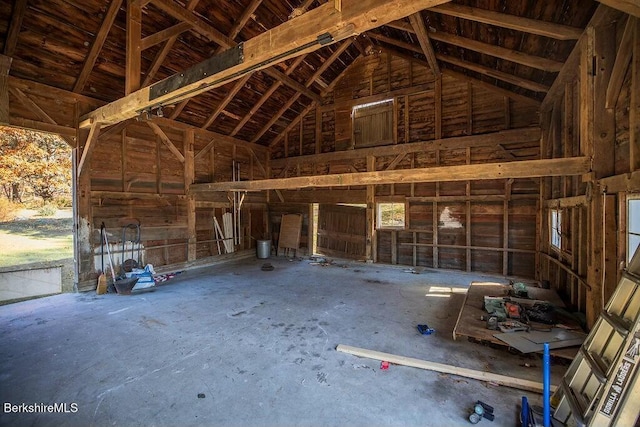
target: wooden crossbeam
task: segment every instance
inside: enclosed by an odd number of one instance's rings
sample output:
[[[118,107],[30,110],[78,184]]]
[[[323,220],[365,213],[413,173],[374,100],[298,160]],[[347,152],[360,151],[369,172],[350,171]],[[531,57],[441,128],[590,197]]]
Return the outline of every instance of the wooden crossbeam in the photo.
[[[545,93],[549,90],[549,86],[548,86],[504,72],[474,63],[462,60],[458,58],[442,54],[436,54],[437,59],[469,70],[474,71],[489,77],[501,80],[506,82],[532,91]]]
[[[373,32],[368,32],[366,35],[370,38],[377,40],[390,45],[411,51],[416,53],[423,54],[424,53],[420,46],[419,46],[392,38],[392,37],[385,36],[381,34]],[[429,68],[431,67],[426,63]]]
[[[634,16],[640,19],[640,3],[636,0],[598,0],[599,2],[608,6],[622,11],[626,13]]]
[[[112,0],[98,32],[93,41],[88,54],[86,57],[81,71],[72,90],[74,92],[81,92],[83,89],[94,66],[97,58],[102,48],[120,8],[123,0]]]
[[[326,175],[307,176],[249,181],[229,182],[221,182],[191,185],[191,191],[195,192],[218,191],[256,191],[282,189],[291,189],[315,187],[340,187],[358,185],[379,185],[396,183],[473,181],[480,180],[581,175],[590,172],[590,158],[584,157],[578,157],[508,162],[449,166],[381,171]]]
[[[166,13],[183,22],[189,23],[196,32],[207,38],[211,41],[225,47],[231,46],[234,44],[233,40],[225,35],[196,15],[193,11],[181,6],[173,0],[153,0],[152,4],[162,10]]]
[[[235,39],[259,6],[262,2],[262,0],[252,0],[250,4],[245,8],[242,14],[234,24],[229,35],[230,40],[234,40]]]
[[[290,87],[300,93],[315,101],[320,102],[322,97],[316,93],[312,91],[305,85],[303,85],[285,74],[272,67],[263,70],[264,73],[269,75],[275,79],[282,81],[282,83]]]
[[[272,85],[251,108],[249,112],[243,117],[233,130],[229,136],[235,136],[244,126],[248,121],[262,106],[283,83],[279,80],[276,80]],[[301,55],[293,62],[285,72],[285,74],[289,75],[303,62],[307,55]]]
[[[207,129],[216,119],[219,115],[233,99],[236,95],[245,85],[252,75],[249,74],[244,77],[238,81],[236,81],[233,87],[226,96],[220,103],[202,126],[203,129]]]
[[[550,72],[557,72],[561,70],[563,63],[555,60],[531,55],[518,51],[497,46],[467,38],[458,36],[444,32],[429,33],[430,39],[464,48],[530,67]]]
[[[88,159],[96,144],[100,131],[100,123],[92,123],[87,140],[83,148],[81,157],[78,163],[77,170],[77,176],[79,177],[82,173],[85,165]]]
[[[432,7],[429,11],[434,11],[438,13],[487,24],[500,27],[543,36],[559,40],[577,40],[582,33],[582,29],[573,27],[566,26],[544,21],[516,16],[452,3]]]
[[[424,9],[446,2],[448,0],[363,0],[343,4],[342,12],[336,11],[332,4],[326,3],[304,14],[290,20],[243,43],[243,61],[223,66],[217,62],[218,57],[203,62],[186,71],[174,75],[157,84],[139,90],[83,116],[80,126],[84,128],[90,125],[91,118],[108,125],[136,116],[143,110],[162,105],[174,104],[242,77],[246,74],[265,68],[293,57],[319,49],[326,43],[340,41]],[[153,0],[155,4],[178,4],[168,0]],[[212,67],[218,71],[207,73],[208,67]],[[166,87],[171,84],[171,89],[161,89]]]
[[[166,57],[178,39],[179,35],[174,35],[166,41],[162,48],[158,51],[153,61],[146,74],[146,76],[142,84],[142,88],[150,85],[157,72],[164,61]],[[188,2],[186,9],[189,11],[194,11],[200,0],[192,0]]]
[[[623,84],[625,75],[632,58],[633,39],[634,27],[636,24],[636,18],[629,16],[626,23],[621,41],[617,51],[612,73],[607,89],[606,96],[606,108],[614,108]]]
[[[162,129],[155,123],[151,121],[146,121],[147,124],[160,139],[169,149],[176,157],[181,163],[185,163],[185,159],[183,155],[179,150],[173,143]]]
[[[166,41],[173,37],[178,36],[184,32],[190,30],[192,27],[192,25],[186,22],[181,22],[163,30],[157,32],[149,36],[142,38],[141,43],[141,50],[145,50],[151,47]]]
[[[538,127],[526,127],[528,128],[513,129],[484,134],[446,138],[376,147],[363,148],[345,151],[331,152],[284,158],[272,159],[270,163],[272,168],[285,168],[295,164],[302,164],[325,163],[337,160],[349,160],[362,159],[374,155],[379,157],[388,156],[394,156],[426,152],[431,150],[450,149],[459,149],[471,147],[493,146],[497,144],[536,142],[540,140],[542,130]]]

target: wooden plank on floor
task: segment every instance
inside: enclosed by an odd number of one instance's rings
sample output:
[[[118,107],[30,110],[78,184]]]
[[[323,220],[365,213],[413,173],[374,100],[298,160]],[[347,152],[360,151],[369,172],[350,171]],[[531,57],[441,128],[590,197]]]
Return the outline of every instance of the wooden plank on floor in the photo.
[[[339,344],[336,348],[337,351],[357,356],[386,361],[396,364],[424,369],[442,373],[450,374],[493,383],[514,388],[538,393],[542,393],[542,384],[538,382],[522,379],[481,371],[449,365],[403,356]],[[555,387],[551,386],[552,391],[555,391]]]

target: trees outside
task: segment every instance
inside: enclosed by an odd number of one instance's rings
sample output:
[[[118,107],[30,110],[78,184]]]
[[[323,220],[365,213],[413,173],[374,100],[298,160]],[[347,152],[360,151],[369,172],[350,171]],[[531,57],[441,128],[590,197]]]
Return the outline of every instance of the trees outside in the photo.
[[[22,202],[24,194],[31,194],[42,199],[45,204],[52,201],[55,197],[69,194],[71,189],[71,149],[65,141],[57,135],[35,132],[17,128],[0,126],[0,185],[5,196],[13,202]]]

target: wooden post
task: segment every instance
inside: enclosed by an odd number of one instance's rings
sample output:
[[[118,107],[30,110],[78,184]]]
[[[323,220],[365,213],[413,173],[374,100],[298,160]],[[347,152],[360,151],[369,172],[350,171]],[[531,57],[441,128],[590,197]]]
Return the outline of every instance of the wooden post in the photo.
[[[141,27],[142,15],[140,3],[135,0],[127,0],[126,43],[126,64],[125,87],[125,95],[131,94],[140,88],[141,76]]]
[[[615,174],[615,151],[611,148],[615,146],[616,127],[615,122],[615,109],[606,107],[606,94],[615,61],[616,52],[615,23],[602,26],[595,27],[594,50],[595,63],[594,78],[594,87],[592,104],[594,109],[593,136],[593,169],[596,178],[608,177]]]
[[[4,55],[0,55],[0,124],[6,124],[10,123],[9,106],[9,84],[8,79],[10,67],[12,62],[12,58]]]
[[[74,179],[76,182],[75,206],[76,214],[74,220],[74,225],[75,237],[77,244],[75,259],[78,274],[76,287],[79,289],[91,289],[94,280],[97,276],[95,269],[92,240],[94,227],[91,205],[91,188],[90,173],[86,173],[78,175],[77,168],[80,158],[80,147],[74,150]],[[85,145],[89,136],[89,131],[78,129],[77,139],[79,147]]]
[[[617,223],[616,219],[617,203],[617,196],[608,194],[604,196],[605,200],[605,208],[603,225],[604,227],[604,247],[603,255],[604,259],[603,263],[604,269],[603,274],[604,278],[603,297],[603,304],[607,302],[613,293],[618,283],[617,243]]]
[[[579,127],[580,131],[580,154],[590,157],[593,157],[593,117],[594,113],[593,102],[594,95],[593,74],[593,58],[594,30],[592,26],[585,29],[585,36],[582,40],[579,75],[579,91],[580,123]]]
[[[184,140],[184,182],[187,205],[187,225],[188,241],[187,260],[192,261],[196,259],[197,255],[196,215],[196,209],[195,196],[189,193],[189,187],[194,181],[195,176],[194,159],[194,129],[190,128],[185,131],[183,136]]]
[[[630,171],[640,170],[640,19],[634,17],[635,23],[633,42],[633,47],[631,69],[631,80],[629,122],[630,169]]]
[[[437,75],[435,83],[435,92],[434,96],[435,100],[435,108],[434,106],[435,114],[435,138],[438,139],[442,138],[442,75]]]
[[[586,318],[588,327],[592,327],[597,319],[603,307],[603,286],[604,252],[603,242],[604,216],[604,196],[600,186],[596,184],[592,184],[593,188],[591,201],[589,205],[588,232],[587,240],[589,243],[587,257],[587,283],[591,286],[591,290],[587,292],[586,313]]]
[[[509,231],[509,204],[511,196],[511,190],[513,179],[508,179],[505,183],[505,197],[503,205],[503,263],[502,272],[504,276],[509,275]]]
[[[377,249],[375,221],[376,212],[375,199],[375,185],[367,185],[366,194],[366,249],[365,253],[367,262],[376,262],[377,258]],[[375,171],[375,156],[367,156],[367,171],[371,172]]]

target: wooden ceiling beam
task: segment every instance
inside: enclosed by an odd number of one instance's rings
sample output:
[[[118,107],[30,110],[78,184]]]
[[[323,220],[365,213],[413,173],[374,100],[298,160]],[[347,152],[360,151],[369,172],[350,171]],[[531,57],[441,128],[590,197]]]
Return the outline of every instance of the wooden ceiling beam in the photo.
[[[100,28],[93,41],[87,57],[86,57],[81,71],[72,90],[74,92],[80,92],[83,90],[86,83],[95,64],[95,62],[102,48],[110,30],[120,9],[123,0],[112,0]]]
[[[421,54],[424,54],[424,51],[419,46],[392,38],[375,32],[368,32],[366,35],[370,38],[377,40],[390,45]],[[426,61],[427,66],[429,67],[429,65]]]
[[[284,84],[288,86],[298,92],[315,101],[321,101],[321,96],[304,85],[295,80],[273,67],[263,69],[263,72],[268,75],[277,80],[280,80]]]
[[[372,147],[291,157],[271,160],[271,167],[276,168],[284,168],[299,164],[326,163],[338,160],[350,160],[363,159],[369,156],[379,157],[405,155],[415,153],[422,153],[434,150],[454,149],[462,149],[470,147],[479,147],[494,146],[498,144],[521,143],[531,143],[539,141],[541,137],[541,129],[537,126],[524,128],[512,129],[484,134],[446,138],[377,147]]]
[[[141,50],[145,50],[151,47],[164,42],[170,39],[175,36],[178,36],[184,32],[190,30],[192,27],[192,25],[186,22],[181,22],[179,23],[141,39]]]
[[[11,20],[7,34],[4,47],[3,54],[9,57],[13,56],[17,44],[18,38],[27,6],[27,0],[15,0],[11,16]]]
[[[126,31],[126,42],[125,87],[125,95],[128,95],[140,88],[141,80],[141,37],[142,15],[141,7],[130,0],[127,4]]]
[[[171,16],[183,22],[186,22],[192,25],[193,30],[210,40],[222,46],[227,47],[234,45],[234,41],[206,22],[196,15],[193,11],[181,6],[173,0],[152,0],[152,4]]]
[[[517,178],[534,178],[538,177],[582,175],[590,171],[590,160],[587,156],[565,158],[462,165],[380,171],[295,177],[248,181],[195,184],[190,187],[190,192],[225,191],[249,191],[280,190],[319,187],[339,187],[365,185],[379,185],[396,183],[472,181]]]
[[[272,84],[272,85],[251,108],[249,111],[241,120],[236,126],[231,133],[230,136],[235,136],[244,126],[248,121],[262,106],[283,83],[279,79]],[[307,55],[302,55],[297,58],[294,61],[291,65],[285,72],[286,75],[289,75],[303,62]]]
[[[478,86],[502,95],[515,100],[523,102],[523,103],[540,105],[541,101],[531,97],[511,91],[483,81],[449,69],[443,69],[443,73],[459,80],[466,81]]]
[[[440,68],[437,62],[436,56],[425,26],[421,12],[418,12],[409,16],[410,23],[415,32],[422,50],[433,73],[437,76],[441,74]]]
[[[242,14],[239,18],[235,23],[230,32],[229,37],[232,41],[235,39],[259,6],[262,2],[262,0],[252,0],[250,4],[245,8]]]
[[[338,12],[332,3],[326,3],[302,15],[292,19],[243,43],[241,60],[230,58],[238,52],[232,49],[202,62],[188,70],[177,73],[163,81],[137,91],[98,109],[82,117],[81,127],[89,127],[92,119],[108,125],[139,115],[142,111],[164,105],[170,105],[220,86],[245,75],[308,52],[315,51],[327,43],[340,41],[416,12],[449,1],[447,0],[362,0],[342,4],[342,12]],[[178,5],[168,0],[154,0],[154,4],[169,4]],[[229,61],[223,65],[221,56]]]
[[[245,85],[252,75],[249,74],[237,81],[231,90],[223,100],[219,104],[214,111],[206,121],[202,127],[203,129],[207,129],[216,119],[224,110],[229,103],[236,95]]]
[[[91,125],[87,139],[85,144],[82,150],[82,153],[77,166],[77,176],[79,177],[82,173],[84,169],[84,166],[88,160],[92,152],[95,147],[101,129],[100,124],[96,122]]]
[[[345,51],[350,47],[352,43],[352,39],[344,41],[324,62],[315,72],[308,80],[305,86],[310,87],[314,82],[318,80],[321,76],[340,56]]]
[[[467,49],[530,67],[550,72],[559,72],[563,66],[562,62],[557,61],[546,58],[531,55],[518,51],[506,48],[443,32],[430,33],[430,39]]]
[[[550,87],[539,83],[497,70],[474,63],[466,61],[448,55],[438,54],[436,56],[440,61],[449,63],[484,75],[488,77],[494,78],[534,92],[539,92],[546,93]]]
[[[162,48],[158,51],[150,67],[142,84],[142,88],[150,85],[157,72],[166,58],[166,57],[178,39],[178,35],[174,35],[166,41]],[[200,0],[190,0],[187,5],[187,10],[192,12],[196,8]]]
[[[582,29],[539,20],[521,17],[493,11],[451,3],[433,7],[430,10],[438,13],[473,21],[518,31],[547,37],[559,40],[577,40],[581,35],[583,31]]]
[[[606,94],[606,108],[614,108],[623,84],[625,75],[632,58],[634,25],[636,25],[637,18],[629,15],[625,26],[620,44],[617,51],[614,65],[607,89]]]
[[[617,9],[635,17],[640,18],[640,3],[636,0],[596,0],[601,3],[613,8]]]
[[[281,132],[273,139],[269,145],[270,148],[276,145],[280,141],[281,141],[285,134],[291,130],[300,120],[314,108],[316,108],[320,103],[314,102],[310,104],[289,123],[282,132]],[[351,64],[344,69],[342,71],[338,76],[336,76],[328,86],[322,90],[321,95],[323,96],[331,91],[340,79],[343,76],[349,71],[351,67],[355,62],[357,57]],[[267,128],[266,125],[263,129],[265,132],[278,119],[283,115],[286,110],[279,112],[281,114],[274,116],[273,120]]]

